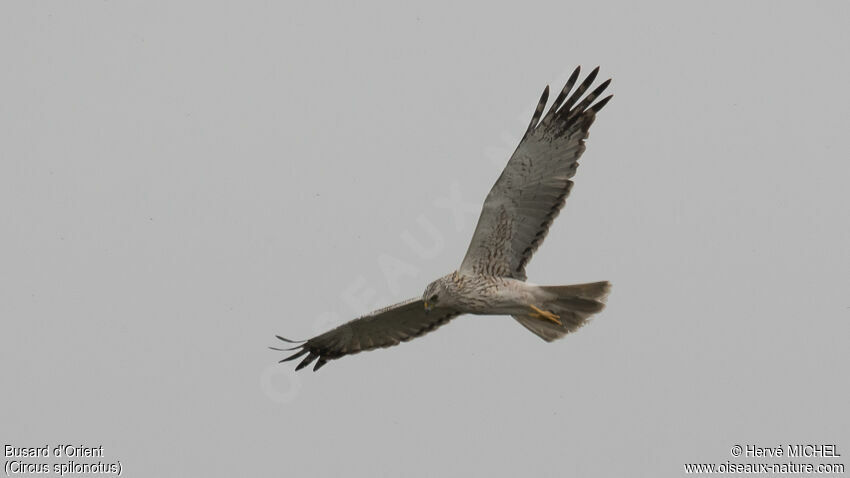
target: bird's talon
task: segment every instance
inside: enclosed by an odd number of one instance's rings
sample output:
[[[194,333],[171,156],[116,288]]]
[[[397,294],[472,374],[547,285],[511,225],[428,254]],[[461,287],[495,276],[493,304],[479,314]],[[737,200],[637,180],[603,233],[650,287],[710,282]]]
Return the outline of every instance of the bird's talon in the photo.
[[[553,322],[560,326],[563,325],[561,321],[559,316],[551,312],[543,310],[533,305],[528,306],[535,312],[531,314],[533,317],[542,318]]]

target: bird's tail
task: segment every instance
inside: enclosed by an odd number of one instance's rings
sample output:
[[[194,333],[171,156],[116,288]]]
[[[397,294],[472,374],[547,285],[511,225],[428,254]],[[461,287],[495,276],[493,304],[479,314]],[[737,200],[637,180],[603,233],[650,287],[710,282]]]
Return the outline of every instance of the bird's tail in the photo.
[[[540,286],[543,290],[555,295],[555,299],[544,304],[545,310],[559,316],[560,325],[551,320],[531,315],[513,315],[515,319],[526,328],[548,342],[558,339],[582,326],[592,315],[601,311],[604,307],[611,285],[608,281],[562,286]]]

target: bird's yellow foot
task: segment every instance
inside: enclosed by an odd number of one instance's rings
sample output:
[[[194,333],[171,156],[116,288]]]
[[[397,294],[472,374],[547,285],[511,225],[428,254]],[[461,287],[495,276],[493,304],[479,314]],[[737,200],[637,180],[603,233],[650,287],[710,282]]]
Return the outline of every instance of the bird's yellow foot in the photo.
[[[561,321],[559,320],[559,316],[551,312],[543,310],[533,305],[528,306],[534,311],[531,315],[534,317],[543,318],[553,322],[558,325],[562,325]]]

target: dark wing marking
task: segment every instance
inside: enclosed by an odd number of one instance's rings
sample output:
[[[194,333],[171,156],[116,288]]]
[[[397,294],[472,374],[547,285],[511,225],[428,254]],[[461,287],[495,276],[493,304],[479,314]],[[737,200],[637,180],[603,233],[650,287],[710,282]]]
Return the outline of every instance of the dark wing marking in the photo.
[[[396,345],[423,335],[439,327],[460,314],[453,310],[436,308],[427,313],[422,299],[412,299],[407,301],[385,308],[351,321],[306,341],[300,343],[278,336],[280,340],[293,344],[300,344],[286,349],[270,347],[274,350],[287,351],[297,350],[294,354],[279,361],[284,362],[296,359],[306,355],[298,365],[295,370],[303,368],[315,361],[314,372],[331,360],[368,350]]]
[[[503,172],[487,196],[469,248],[460,268],[460,272],[483,274],[525,279],[525,266],[544,239],[550,226],[562,208],[573,184],[571,180],[577,169],[579,159],[585,149],[585,140],[596,115],[613,96],[608,96],[593,104],[609,85],[610,79],[602,83],[580,101],[599,73],[597,66],[570,95],[581,70],[576,68],[544,117],[543,113],[549,95],[548,85],[544,91],[527,130]]]

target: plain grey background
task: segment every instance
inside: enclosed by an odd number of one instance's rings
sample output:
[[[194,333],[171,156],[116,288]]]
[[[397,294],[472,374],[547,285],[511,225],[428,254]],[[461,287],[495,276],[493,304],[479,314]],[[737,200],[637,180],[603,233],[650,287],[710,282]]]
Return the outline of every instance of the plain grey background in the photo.
[[[835,443],[850,455],[848,366],[850,241],[848,206],[850,103],[850,5],[846,2],[556,2],[519,6],[435,2],[428,6],[319,4],[304,2],[97,2],[4,2],[0,8],[0,258],[2,442],[21,446],[66,443],[104,446],[107,461],[121,460],[126,476],[682,476],[684,462],[757,462],[729,456],[733,444]],[[466,249],[481,202],[518,141],[545,84],[557,90],[578,63],[613,78],[614,99],[596,121],[569,201],[528,270],[533,283],[554,284],[609,280],[615,284],[607,310],[580,332],[548,345],[506,317],[466,317],[410,344],[331,362],[317,374],[277,363],[273,333],[303,339],[377,306],[419,295],[429,281],[456,268]]]

